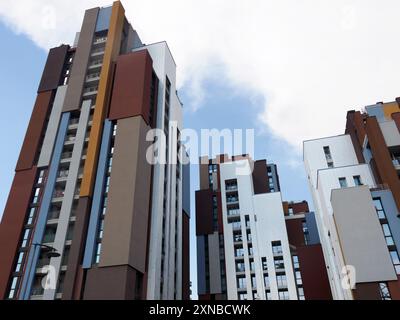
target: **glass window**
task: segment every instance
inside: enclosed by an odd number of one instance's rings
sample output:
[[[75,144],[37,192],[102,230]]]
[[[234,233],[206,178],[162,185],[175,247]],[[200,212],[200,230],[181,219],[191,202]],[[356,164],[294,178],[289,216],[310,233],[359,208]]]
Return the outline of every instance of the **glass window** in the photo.
[[[269,276],[267,275],[265,276],[264,277],[264,283],[266,288],[268,288],[270,285]]]
[[[247,300],[247,294],[241,293],[243,294],[239,294],[238,297],[239,300]]]
[[[246,278],[244,277],[238,277],[237,280],[237,285],[238,289],[246,289]]]
[[[15,294],[17,286],[18,281],[18,277],[14,277],[12,281],[10,291],[8,297],[9,299],[13,299],[15,296]]]
[[[298,257],[299,256],[295,255],[293,257],[293,265],[295,269],[299,269],[300,265],[299,267],[299,262]]]
[[[26,229],[24,233],[23,241],[22,242],[21,247],[24,248],[26,247],[28,242],[30,233],[30,229]]]
[[[379,283],[380,291],[381,296],[382,300],[392,300],[391,297],[391,296],[387,283],[381,282],[383,283]]]
[[[305,300],[304,291],[305,290],[301,287],[298,287],[298,292],[299,300]]]
[[[357,176],[353,176],[353,178],[355,186],[361,186],[362,184],[361,178],[358,174]]]
[[[400,264],[399,256],[398,255],[397,251],[392,250],[391,252],[390,250],[390,254],[392,259],[393,264],[397,265]]]
[[[295,273],[296,281],[297,285],[302,285],[302,277],[300,271],[296,271]]]
[[[284,261],[283,259],[276,259],[274,260],[275,268],[278,269],[283,269],[285,268]]]
[[[347,181],[345,177],[341,177],[340,179],[339,177],[339,183],[341,188],[345,188],[349,185],[347,185]]]
[[[382,204],[382,203],[380,198],[374,198],[373,201],[375,207],[378,215],[379,220],[380,219],[385,219],[386,217]]]
[[[266,299],[268,300],[272,300],[272,296],[270,291],[266,291]]]
[[[291,206],[288,210],[289,216],[292,216],[294,214],[293,209]]]
[[[289,300],[289,292],[286,290],[282,291],[279,291],[279,300]]]
[[[389,228],[388,224],[383,224],[382,227],[383,231],[385,236],[391,236],[390,228]]]
[[[287,280],[286,275],[277,275],[276,278],[277,279],[277,283],[278,287],[286,287],[287,285]]]
[[[278,242],[274,242],[272,245],[273,254],[276,255],[282,255],[283,251],[282,250],[281,242],[279,240]]]
[[[15,272],[20,272],[22,265],[22,264],[24,257],[24,252],[20,252],[18,258],[16,267]]]
[[[28,225],[30,225],[34,222],[33,221],[35,214],[36,209],[37,208],[33,207],[31,208],[30,209],[29,214],[27,222]]]
[[[40,188],[36,188],[35,191],[33,199],[32,203],[33,202],[34,204],[38,203],[39,199],[40,192]]]
[[[46,171],[42,170],[41,170],[38,177],[37,184],[42,184],[44,180],[44,172]]]

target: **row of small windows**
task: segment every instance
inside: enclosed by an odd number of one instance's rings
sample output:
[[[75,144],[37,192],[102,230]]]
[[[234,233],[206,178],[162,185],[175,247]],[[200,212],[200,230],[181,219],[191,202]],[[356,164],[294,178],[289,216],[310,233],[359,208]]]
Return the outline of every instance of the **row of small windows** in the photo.
[[[346,188],[348,187],[347,178],[345,177],[341,177],[340,176],[339,181],[340,188]],[[359,175],[355,175],[354,177],[353,175],[353,181],[355,186],[362,186],[363,184],[360,176]]]

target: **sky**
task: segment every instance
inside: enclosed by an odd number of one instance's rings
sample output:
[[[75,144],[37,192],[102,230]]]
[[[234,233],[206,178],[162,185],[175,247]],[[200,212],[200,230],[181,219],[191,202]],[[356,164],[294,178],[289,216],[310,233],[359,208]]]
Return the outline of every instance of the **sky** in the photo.
[[[400,50],[398,20],[400,2],[393,0],[282,0],[278,1],[266,0],[169,0],[123,1],[127,16],[145,44],[166,40],[178,65],[177,78],[179,94],[184,105],[184,127],[197,129],[254,128],[256,133],[255,146],[255,158],[278,164],[282,191],[284,200],[308,200],[312,206],[303,166],[301,145],[303,140],[344,133],[346,111],[383,101],[392,101],[399,95],[398,84]],[[4,146],[0,169],[0,216],[3,210],[12,180],[13,173],[35,98],[37,88],[49,48],[73,41],[75,32],[79,31],[85,8],[110,5],[112,0],[53,1],[49,0],[21,0],[17,1],[0,1],[0,36],[4,45],[0,53],[0,91],[3,113],[0,119],[0,144]],[[198,167],[191,166],[191,189],[193,197],[198,185]],[[191,247],[193,289],[196,293],[195,240]],[[194,235],[194,198],[192,198],[192,235]]]

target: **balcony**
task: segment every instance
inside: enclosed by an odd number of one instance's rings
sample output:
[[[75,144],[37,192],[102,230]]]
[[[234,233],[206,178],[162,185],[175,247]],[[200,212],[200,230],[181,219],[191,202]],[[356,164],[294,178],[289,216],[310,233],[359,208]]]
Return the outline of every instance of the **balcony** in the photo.
[[[100,38],[96,38],[93,43],[94,45],[103,44],[101,43],[106,43],[107,41],[107,37],[98,37]]]

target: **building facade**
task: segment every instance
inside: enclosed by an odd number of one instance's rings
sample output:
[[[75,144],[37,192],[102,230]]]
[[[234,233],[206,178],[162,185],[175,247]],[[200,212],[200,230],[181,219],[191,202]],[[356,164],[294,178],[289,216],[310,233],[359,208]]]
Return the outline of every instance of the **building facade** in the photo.
[[[400,299],[399,273],[400,275],[399,246],[400,221],[399,216],[400,201],[397,153],[400,146],[400,138],[398,117],[400,110],[398,102],[367,106],[363,112],[349,111],[347,115],[346,131],[344,135],[304,141],[304,161],[309,184],[316,210],[316,215],[328,271],[332,292],[335,299]],[[353,274],[355,287],[347,285],[349,274]]]
[[[15,175],[0,227],[0,296],[5,299],[64,299],[189,299],[189,167],[180,161],[184,152],[177,139],[182,126],[182,107],[176,92],[176,66],[166,42],[144,45],[126,18],[122,4],[117,0],[109,7],[90,9],[86,11],[81,29],[73,45],[64,45],[50,50],[39,87],[36,101],[16,168]],[[153,140],[147,137],[153,128],[162,131],[166,139],[165,162],[151,163],[145,156]]]
[[[199,300],[280,300],[315,299],[331,299],[331,294],[313,213],[309,213],[307,203],[282,203],[279,180],[276,165],[267,164],[266,160],[254,161],[246,155],[230,158],[226,155],[221,155],[215,159],[201,158],[200,171],[200,189],[196,193],[196,222],[198,277]]]

